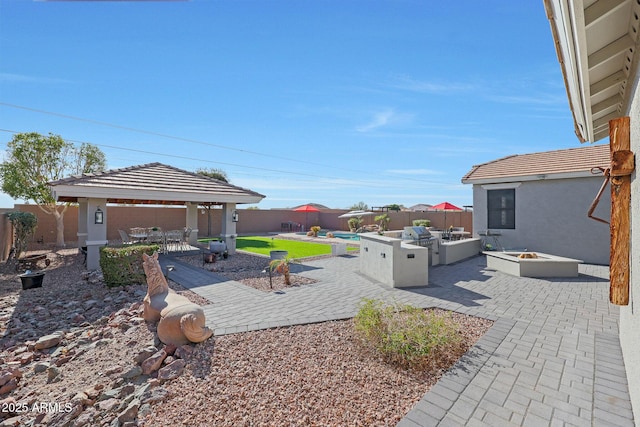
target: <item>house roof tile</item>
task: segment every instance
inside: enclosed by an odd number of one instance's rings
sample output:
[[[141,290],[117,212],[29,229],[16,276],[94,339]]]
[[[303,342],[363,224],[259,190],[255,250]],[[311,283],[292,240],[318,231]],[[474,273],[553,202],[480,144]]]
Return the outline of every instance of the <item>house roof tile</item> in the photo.
[[[536,179],[543,174],[545,179],[575,176],[588,176],[594,167],[608,168],[610,161],[610,153],[609,144],[600,144],[575,148],[551,151],[509,156],[474,166],[462,179],[462,183],[507,182],[526,178]]]

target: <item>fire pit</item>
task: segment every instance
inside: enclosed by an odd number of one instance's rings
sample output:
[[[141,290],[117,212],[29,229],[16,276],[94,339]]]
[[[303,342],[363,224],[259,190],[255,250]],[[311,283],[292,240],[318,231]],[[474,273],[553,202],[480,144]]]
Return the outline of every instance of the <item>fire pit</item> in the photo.
[[[487,267],[501,272],[520,277],[531,277],[535,278],[550,277],[578,277],[578,265],[583,261],[536,252],[507,252],[485,251],[487,262]]]

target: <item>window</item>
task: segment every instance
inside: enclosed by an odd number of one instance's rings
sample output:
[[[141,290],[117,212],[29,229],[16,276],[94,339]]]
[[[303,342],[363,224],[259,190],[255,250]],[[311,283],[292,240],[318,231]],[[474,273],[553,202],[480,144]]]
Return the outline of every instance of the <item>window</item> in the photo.
[[[488,220],[488,229],[515,229],[515,189],[510,189],[488,190],[487,193]]]

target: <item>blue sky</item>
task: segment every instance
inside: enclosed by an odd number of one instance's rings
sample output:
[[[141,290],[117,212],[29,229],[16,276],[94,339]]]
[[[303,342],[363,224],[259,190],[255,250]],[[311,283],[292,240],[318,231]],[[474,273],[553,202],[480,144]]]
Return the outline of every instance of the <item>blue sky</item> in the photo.
[[[268,1],[195,0],[183,2],[61,2],[1,0],[0,9],[0,156],[15,132],[55,133],[70,141],[95,143],[106,153],[109,169],[158,161],[193,172],[199,168],[218,168],[226,171],[232,183],[267,195],[258,208],[286,208],[310,202],[345,209],[361,201],[370,206],[447,202],[472,206],[472,186],[461,184],[461,178],[474,165],[509,155],[578,147],[561,74],[542,0],[428,1]],[[14,200],[0,193],[0,207],[13,207]]]

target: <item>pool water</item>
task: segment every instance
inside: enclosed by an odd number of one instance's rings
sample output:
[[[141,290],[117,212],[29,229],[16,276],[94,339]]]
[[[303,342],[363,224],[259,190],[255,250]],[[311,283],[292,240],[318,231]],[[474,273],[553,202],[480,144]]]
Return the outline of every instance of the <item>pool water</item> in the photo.
[[[355,233],[347,232],[333,232],[335,238],[339,238],[341,239],[358,241],[361,239],[360,238],[359,234]],[[318,234],[319,237],[326,237],[326,231],[320,231]],[[299,232],[295,234],[303,235],[306,235],[306,232]]]

